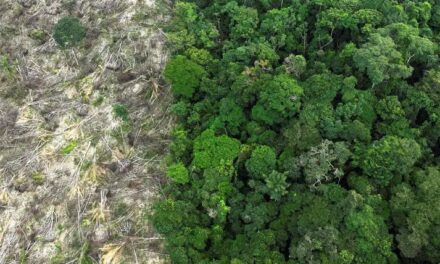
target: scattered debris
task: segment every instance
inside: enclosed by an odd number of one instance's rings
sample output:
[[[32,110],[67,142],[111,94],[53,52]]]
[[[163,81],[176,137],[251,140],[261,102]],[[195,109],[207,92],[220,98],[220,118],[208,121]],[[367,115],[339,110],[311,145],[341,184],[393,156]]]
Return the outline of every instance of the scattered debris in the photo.
[[[169,13],[164,6],[151,1],[134,0],[126,1],[107,0],[103,1],[68,0],[40,1],[26,1],[4,0],[0,21],[0,34],[0,163],[0,263],[22,263],[25,258],[32,264],[47,263],[162,263],[165,258],[161,246],[161,238],[156,235],[145,217],[160,188],[162,173],[161,161],[164,155],[173,121],[167,111],[172,99],[167,86],[160,84],[160,75],[168,56],[163,35],[157,25],[163,25]],[[76,47],[60,49],[50,34],[58,20],[67,16],[77,17],[87,30],[85,37]],[[115,116],[113,105],[124,103],[126,119]],[[139,12],[150,13],[141,24],[135,17]]]

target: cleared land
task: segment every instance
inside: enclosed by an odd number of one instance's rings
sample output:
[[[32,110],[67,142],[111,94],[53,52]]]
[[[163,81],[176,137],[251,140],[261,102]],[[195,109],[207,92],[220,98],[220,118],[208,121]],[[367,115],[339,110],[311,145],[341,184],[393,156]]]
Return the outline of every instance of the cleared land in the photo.
[[[71,0],[34,1],[0,0],[0,116],[0,263],[77,263],[78,259],[86,263],[161,263],[165,257],[161,252],[161,238],[154,233],[147,219],[151,204],[160,192],[163,171],[162,164],[173,121],[168,113],[171,96],[161,80],[160,74],[168,57],[164,35],[160,28],[167,19],[167,4],[139,0],[121,1],[112,0],[96,1]],[[63,50],[58,48],[52,37],[52,30],[57,21],[64,16],[78,17],[87,30],[86,39],[77,47]]]

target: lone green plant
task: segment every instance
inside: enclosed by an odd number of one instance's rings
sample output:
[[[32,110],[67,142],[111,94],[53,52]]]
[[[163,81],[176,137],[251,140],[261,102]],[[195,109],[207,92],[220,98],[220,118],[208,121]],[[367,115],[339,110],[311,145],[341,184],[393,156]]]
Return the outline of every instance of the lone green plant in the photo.
[[[29,36],[34,40],[40,44],[44,43],[46,41],[46,37],[47,35],[44,31],[40,30],[33,30],[30,34]]]
[[[120,104],[117,104],[113,105],[113,113],[116,117],[120,118],[124,121],[129,121],[128,111],[125,105]]]
[[[65,17],[60,19],[56,25],[55,25],[53,37],[59,46],[64,49],[65,48],[72,47],[77,45],[85,38],[86,34],[86,30],[78,18],[72,17]]]
[[[35,184],[40,185],[42,185],[43,184],[45,180],[45,176],[41,172],[37,172],[31,175],[33,176],[31,177]]]
[[[76,140],[74,140],[70,142],[65,146],[61,149],[61,153],[64,155],[67,155],[71,153],[76,147],[78,143]]]
[[[100,106],[103,102],[105,98],[103,98],[105,97],[101,95],[97,97],[92,103],[93,106],[96,107]]]
[[[0,55],[0,71],[3,72],[8,80],[11,80],[15,78],[17,72],[15,67],[16,65],[16,63],[10,63],[9,56],[5,55]]]

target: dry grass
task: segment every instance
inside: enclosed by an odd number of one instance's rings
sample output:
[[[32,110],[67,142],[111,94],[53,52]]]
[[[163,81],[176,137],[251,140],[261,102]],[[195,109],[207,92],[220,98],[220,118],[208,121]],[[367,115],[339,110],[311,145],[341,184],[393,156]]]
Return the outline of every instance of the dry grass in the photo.
[[[43,43],[37,43],[29,37],[29,32],[37,28],[50,34],[51,26],[61,17],[68,14],[62,5],[63,0],[53,1],[47,5],[40,0],[21,5],[18,1],[5,0],[6,10],[0,19],[0,24],[14,29],[7,32],[0,30],[0,34],[10,34],[5,38],[0,35],[0,55],[7,54],[14,74],[6,79],[0,70],[0,168],[0,263],[43,263],[75,263],[83,257],[101,263],[161,263],[166,257],[161,248],[162,239],[155,234],[145,217],[160,188],[161,166],[173,121],[168,113],[171,97],[166,86],[162,85],[160,74],[167,57],[163,34],[157,25],[168,19],[154,8],[154,3],[147,1],[124,1],[106,0],[97,2],[78,0],[70,15],[81,15],[81,19],[88,29],[88,38],[82,46],[62,52],[50,37]],[[111,108],[115,103],[126,105],[130,116],[128,123],[114,116]],[[132,18],[140,10],[153,12],[150,19],[141,23]],[[120,77],[129,72],[130,79]]]

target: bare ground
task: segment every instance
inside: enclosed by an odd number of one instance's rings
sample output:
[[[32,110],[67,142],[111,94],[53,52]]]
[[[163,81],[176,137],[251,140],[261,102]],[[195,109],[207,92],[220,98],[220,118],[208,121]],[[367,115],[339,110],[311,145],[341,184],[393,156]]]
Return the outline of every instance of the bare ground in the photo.
[[[166,257],[161,248],[162,240],[152,229],[148,221],[152,201],[160,195],[163,163],[173,121],[168,113],[171,97],[160,75],[167,58],[164,35],[160,28],[167,20],[168,9],[165,3],[146,0],[104,0],[100,1],[72,0],[0,0],[0,263],[163,263]],[[63,50],[59,49],[51,36],[53,27],[60,18],[67,15],[78,16],[87,29],[87,37],[79,47]],[[128,110],[128,118],[117,116],[113,109],[119,106]]]

